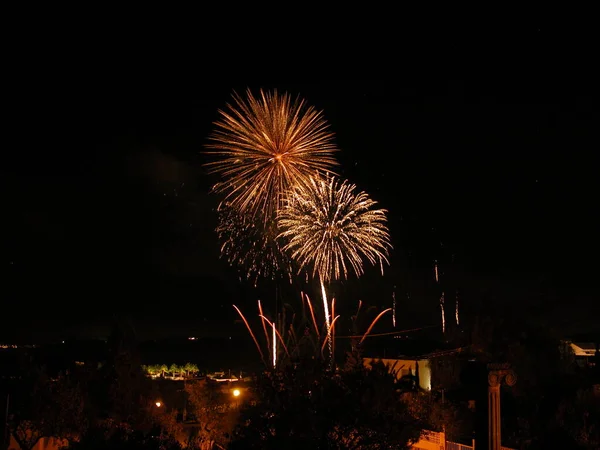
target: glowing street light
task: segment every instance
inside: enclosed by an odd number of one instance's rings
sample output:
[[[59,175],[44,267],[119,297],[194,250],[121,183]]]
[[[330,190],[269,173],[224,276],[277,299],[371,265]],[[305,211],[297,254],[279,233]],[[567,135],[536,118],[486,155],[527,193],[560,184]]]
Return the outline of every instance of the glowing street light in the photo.
[[[162,406],[162,402],[158,401],[157,400],[155,404],[156,406],[156,407],[160,408]]]
[[[234,397],[238,397],[241,393],[239,389],[234,389],[233,391],[233,395]]]

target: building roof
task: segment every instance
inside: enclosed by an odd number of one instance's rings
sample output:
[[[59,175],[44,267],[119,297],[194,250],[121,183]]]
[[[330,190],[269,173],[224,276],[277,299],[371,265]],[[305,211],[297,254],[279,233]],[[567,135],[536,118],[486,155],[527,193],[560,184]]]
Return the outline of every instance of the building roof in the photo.
[[[571,342],[570,344],[576,356],[594,356],[596,352],[596,344],[588,342]]]

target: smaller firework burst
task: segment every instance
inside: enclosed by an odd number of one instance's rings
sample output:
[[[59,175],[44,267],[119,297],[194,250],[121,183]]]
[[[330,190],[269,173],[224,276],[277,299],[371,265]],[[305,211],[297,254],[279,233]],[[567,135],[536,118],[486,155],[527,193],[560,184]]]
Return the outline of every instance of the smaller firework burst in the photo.
[[[311,177],[309,186],[296,186],[288,195],[278,217],[278,225],[281,232],[279,236],[286,242],[283,250],[291,252],[291,258],[298,264],[300,270],[312,267],[312,275],[325,282],[335,279],[346,278],[351,269],[357,276],[362,275],[364,258],[373,264],[379,264],[383,273],[383,263],[390,264],[387,258],[391,247],[390,238],[386,222],[386,210],[372,208],[377,204],[364,192],[356,192],[356,187],[346,181],[340,181],[330,174],[323,176],[316,175]]]

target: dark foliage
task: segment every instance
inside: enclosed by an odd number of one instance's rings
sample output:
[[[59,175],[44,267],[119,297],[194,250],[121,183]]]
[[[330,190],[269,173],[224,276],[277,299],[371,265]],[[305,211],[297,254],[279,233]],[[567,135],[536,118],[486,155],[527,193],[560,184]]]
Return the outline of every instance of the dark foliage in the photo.
[[[134,343],[117,326],[111,340],[111,350],[107,358],[100,367],[91,365],[72,366],[59,372],[50,373],[33,355],[26,355],[22,360],[20,366],[21,377],[15,379],[9,389],[11,397],[8,425],[13,436],[23,450],[31,449],[41,437],[53,437],[65,439],[72,444],[88,442],[97,438],[100,430],[118,430],[117,436],[107,435],[108,441],[119,440],[131,435],[134,443],[140,441],[133,431],[149,438],[159,427],[161,436],[173,435],[175,430],[169,413],[155,410],[154,402],[157,397],[156,388],[145,375],[136,356]],[[127,430],[125,434],[119,432]]]
[[[69,449],[76,450],[181,450],[181,446],[174,439],[161,436],[159,430],[149,434],[122,429],[112,430],[109,432],[103,428],[95,428],[87,433],[81,441],[70,445]]]
[[[51,377],[44,368],[29,361],[24,366],[24,375],[14,382],[10,390],[11,396],[8,418],[8,426],[15,439],[23,450],[27,450],[34,447],[39,439],[43,437],[56,437],[71,440],[85,432],[89,423],[86,416],[85,391],[79,379],[68,374],[61,374]]]
[[[375,364],[370,370],[358,364],[352,364],[352,360],[359,360],[356,355],[351,355],[347,366],[336,373],[330,372],[321,360],[306,359],[282,371],[265,373],[259,380],[256,393],[256,401],[242,410],[240,424],[235,433],[231,449],[320,449],[397,449],[406,448],[410,442],[418,439],[423,424],[411,416],[405,403],[400,400],[401,390],[395,376],[382,364]]]

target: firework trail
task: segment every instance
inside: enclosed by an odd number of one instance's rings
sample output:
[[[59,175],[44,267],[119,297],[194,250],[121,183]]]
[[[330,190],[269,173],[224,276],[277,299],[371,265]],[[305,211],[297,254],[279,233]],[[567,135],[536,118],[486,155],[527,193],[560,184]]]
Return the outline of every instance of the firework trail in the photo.
[[[277,347],[275,322],[273,322],[272,325],[272,358],[273,368],[277,367],[276,366],[277,360]]]
[[[215,128],[210,138],[206,153],[216,159],[206,164],[208,172],[220,175],[222,181],[213,187],[213,192],[225,194],[225,199],[233,209],[246,214],[262,217],[266,220],[274,218],[283,201],[284,195],[290,188],[307,184],[311,175],[318,171],[329,172],[338,164],[333,155],[337,150],[334,141],[334,136],[322,114],[299,98],[294,101],[285,93],[261,91],[256,98],[248,88],[245,99],[233,92],[233,104],[227,104],[226,110],[219,110],[219,118],[214,124]]]
[[[331,327],[329,311],[328,303],[324,284],[322,282],[321,285],[322,297],[323,301],[325,318],[327,335],[326,339],[329,344],[329,352],[330,358],[333,358],[333,347],[331,335]]]
[[[267,368],[278,369],[282,362],[281,355],[278,354],[278,339],[288,360],[291,361],[292,355],[289,348],[289,341],[287,345],[275,322],[270,320],[262,314],[257,315],[261,319],[263,330],[270,330],[266,335],[267,341],[266,345],[271,361],[267,363],[265,356],[258,341],[247,320],[239,308],[235,304],[233,306],[243,321],[254,342],[263,362]],[[377,315],[370,324],[367,330],[364,334],[355,336],[341,336],[341,338],[361,338],[359,343],[362,343],[365,339],[371,335],[371,331],[379,320],[387,313],[391,311],[390,307]],[[322,342],[318,335],[318,331],[319,327],[313,317],[313,321],[317,335],[317,344],[314,351],[320,350],[321,357],[325,357],[323,353],[325,346],[330,344],[329,336],[325,336]],[[290,338],[290,342],[295,345],[295,352],[299,350],[301,343],[294,330],[294,313],[288,332]],[[341,315],[335,315],[332,313],[333,320],[331,320],[330,329],[333,330]],[[334,335],[332,331],[330,340],[334,340]],[[335,304],[335,298],[332,302],[332,311]],[[310,304],[310,300],[307,295],[306,301]],[[367,310],[368,312],[375,307],[370,307]],[[259,311],[262,309],[259,301]],[[363,302],[359,302],[359,312],[361,303]],[[385,336],[390,333],[384,333]],[[280,326],[284,327],[285,323]],[[303,296],[307,294],[302,293]],[[356,323],[356,316],[354,319]]]
[[[392,300],[393,298],[392,307],[392,322],[394,329],[396,326],[396,303],[395,290],[392,294]]]
[[[445,309],[444,311],[445,296],[444,292],[442,292],[440,300],[441,316],[442,330],[445,335]]]
[[[261,321],[265,337],[265,339],[267,346],[267,351],[270,352],[270,343],[265,321],[263,320]],[[260,300],[258,300],[258,308],[259,316],[264,318],[264,314]]]
[[[256,338],[248,322],[245,317],[242,313],[237,306],[233,305],[245,324],[250,334],[251,335],[260,355],[263,362],[266,366],[266,361],[264,357],[264,355]]]
[[[362,300],[359,300],[358,305],[358,306],[355,316],[357,318],[362,306]]]
[[[307,294],[304,294],[306,298],[307,304],[308,304],[312,320],[315,330],[318,339],[320,339],[319,327],[318,327],[311,301],[310,300]]]
[[[274,321],[272,322],[265,317],[259,314],[259,317],[268,323],[270,328],[272,328],[272,332],[276,333],[272,335],[272,337],[276,335],[281,343],[284,350],[287,356],[290,356],[289,353],[287,345],[286,345],[284,340],[280,333],[277,329],[278,328],[274,327],[275,323]]]
[[[334,355],[335,353],[335,323],[338,316],[335,315],[335,305],[336,301],[333,297],[331,304],[332,305],[331,310],[331,315],[334,319],[332,320],[331,327],[331,354]]]
[[[338,315],[332,320],[331,325],[332,329],[333,329],[337,320],[340,316]],[[323,352],[325,345],[329,342],[330,342],[328,338],[326,338],[323,343],[321,347],[321,352]],[[332,334],[332,338],[334,338],[333,333]]]
[[[381,317],[386,313],[392,310],[389,308],[385,310],[378,314],[362,337],[359,343],[362,343],[369,334],[374,326]]]
[[[459,301],[458,290],[456,291],[455,306],[455,317],[456,325],[459,325]]]
[[[439,304],[440,305],[441,313],[441,317],[442,331],[444,335],[445,333],[445,304],[445,295],[443,291],[442,291]],[[434,262],[434,274],[436,283],[439,285],[439,278],[438,263],[436,259]]]

